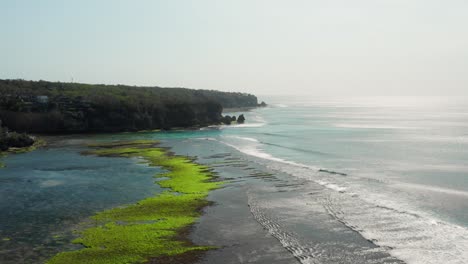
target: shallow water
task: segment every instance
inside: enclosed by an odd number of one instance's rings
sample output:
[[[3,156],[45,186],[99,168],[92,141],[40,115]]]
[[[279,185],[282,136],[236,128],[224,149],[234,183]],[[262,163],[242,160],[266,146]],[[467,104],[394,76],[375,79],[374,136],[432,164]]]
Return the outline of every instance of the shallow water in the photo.
[[[136,160],[121,158],[110,158],[79,155],[85,148],[81,146],[73,146],[53,147],[18,155],[11,155],[4,159],[6,167],[0,171],[0,263],[40,263],[61,250],[67,250],[79,247],[68,242],[74,237],[72,233],[73,229],[79,228],[78,224],[96,212],[117,206],[132,203],[154,194],[161,190],[154,182],[153,176],[161,170],[141,164]]]

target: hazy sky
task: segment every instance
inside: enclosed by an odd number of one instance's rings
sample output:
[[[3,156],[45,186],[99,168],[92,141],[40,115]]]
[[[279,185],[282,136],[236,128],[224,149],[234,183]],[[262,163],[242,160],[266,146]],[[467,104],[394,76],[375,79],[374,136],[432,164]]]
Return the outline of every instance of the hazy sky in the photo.
[[[74,78],[75,82],[172,86],[251,92],[260,94],[273,93],[291,93],[381,95],[392,94],[415,95],[441,94],[445,95],[468,94],[468,0],[462,0],[197,0],[149,0],[145,1],[93,0],[68,1],[64,0],[0,0],[0,78],[19,78],[36,80],[69,81]]]

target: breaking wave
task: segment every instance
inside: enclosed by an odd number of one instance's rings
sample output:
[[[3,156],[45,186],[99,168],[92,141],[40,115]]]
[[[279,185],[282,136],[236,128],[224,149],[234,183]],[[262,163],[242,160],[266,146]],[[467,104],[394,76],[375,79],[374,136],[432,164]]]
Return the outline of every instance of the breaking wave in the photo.
[[[436,215],[421,209],[408,193],[401,190],[401,183],[384,182],[376,181],[370,183],[369,179],[351,175],[345,177],[339,173],[279,158],[261,150],[262,144],[256,138],[232,137],[243,142],[236,144],[227,140],[214,139],[247,155],[258,158],[257,162],[264,164],[271,169],[280,171],[295,177],[310,181],[324,187],[328,197],[322,201],[322,205],[332,217],[358,233],[393,256],[410,264],[437,264],[441,263],[454,264],[468,263],[468,229],[441,219]],[[278,239],[287,235],[282,233],[278,226],[270,220],[264,218],[251,200],[252,210],[259,222],[263,225]],[[309,253],[294,243],[295,239],[289,239],[289,244],[282,244],[303,263],[313,263],[309,258]],[[445,194],[467,196],[466,192],[454,190],[419,186],[407,184],[408,187],[417,188],[425,188],[429,191],[441,192]]]

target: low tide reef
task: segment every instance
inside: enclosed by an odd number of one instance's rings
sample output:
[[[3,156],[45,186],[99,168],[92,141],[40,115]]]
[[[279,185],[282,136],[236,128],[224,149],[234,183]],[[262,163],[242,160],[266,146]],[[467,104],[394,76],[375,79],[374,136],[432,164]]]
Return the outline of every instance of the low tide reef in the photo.
[[[168,171],[165,173],[156,175],[155,178],[163,178],[156,183],[168,190],[156,196],[145,199],[136,204],[104,211],[93,216],[94,226],[80,231],[80,237],[72,242],[85,246],[80,250],[60,253],[49,260],[47,264],[60,264],[87,263],[91,264],[124,263],[140,263],[151,262],[155,260],[173,259],[178,256],[197,255],[202,251],[213,249],[212,245],[204,246],[195,245],[186,237],[187,229],[200,217],[202,208],[210,204],[207,198],[209,191],[222,187],[222,182],[216,181],[208,167],[196,164],[190,158],[172,155],[165,149],[156,147],[157,141],[138,140],[138,141],[117,142],[91,145],[95,149],[84,154],[113,157],[136,157],[141,158],[151,166],[158,166]]]

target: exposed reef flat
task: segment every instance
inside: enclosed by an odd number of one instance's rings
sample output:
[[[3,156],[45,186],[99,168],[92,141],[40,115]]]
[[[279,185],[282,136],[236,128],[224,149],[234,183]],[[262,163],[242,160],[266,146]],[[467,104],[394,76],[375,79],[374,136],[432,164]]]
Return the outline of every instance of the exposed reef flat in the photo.
[[[210,192],[209,199],[217,202],[213,206],[207,207],[193,228],[190,236],[193,242],[199,244],[217,244],[217,249],[208,251],[196,262],[181,262],[185,263],[210,264],[217,263],[231,264],[246,263],[266,264],[321,263],[325,264],[340,263],[404,263],[389,255],[385,248],[379,247],[342,223],[333,219],[325,208],[320,203],[327,200],[329,193],[322,185],[296,177],[278,170],[270,163],[263,163],[263,159],[258,159],[232,150],[231,146],[201,138],[193,138],[181,141],[175,140],[165,143],[172,151],[198,157],[197,162],[213,168],[217,176],[226,181],[224,188]]]
[[[163,262],[182,256],[187,259],[192,252],[196,256],[202,251],[214,248],[210,245],[202,246],[193,244],[187,237],[189,228],[200,217],[202,208],[210,204],[206,198],[211,190],[219,188],[223,183],[218,181],[214,181],[214,176],[206,166],[199,165],[186,157],[172,155],[165,149],[156,147],[157,141],[138,140],[140,141],[107,143],[91,145],[95,149],[84,154],[103,156],[128,157],[138,157],[143,159],[151,166],[158,166],[168,171],[154,177],[163,179],[156,183],[168,190],[156,196],[145,199],[136,204],[120,208],[115,208],[98,213],[92,217],[95,225],[80,232],[80,237],[72,242],[85,246],[79,250],[59,253],[48,261],[49,264],[59,264],[87,263],[91,264],[116,263],[137,263],[152,262],[159,259]]]

